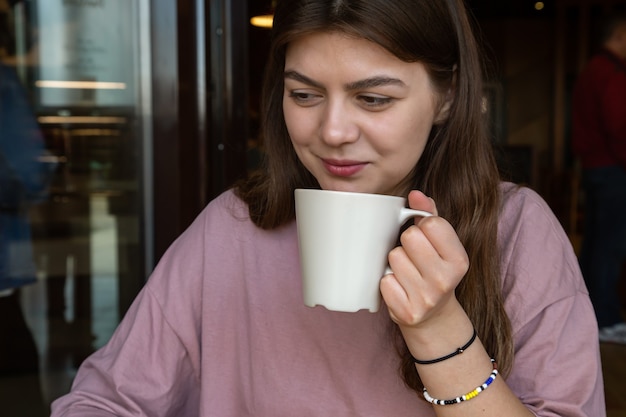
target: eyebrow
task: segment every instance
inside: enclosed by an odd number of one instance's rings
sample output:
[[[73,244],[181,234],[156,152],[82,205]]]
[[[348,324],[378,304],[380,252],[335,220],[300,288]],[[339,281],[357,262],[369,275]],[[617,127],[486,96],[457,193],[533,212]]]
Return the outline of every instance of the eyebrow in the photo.
[[[402,80],[386,76],[374,76],[372,77],[346,84],[344,88],[348,91],[365,89],[382,86],[390,85],[407,86]],[[285,79],[291,79],[311,86],[317,88],[323,89],[322,85],[308,77],[296,71],[290,70],[292,71],[285,71],[284,75]]]
[[[357,90],[370,88],[389,85],[407,86],[402,80],[395,78],[384,76],[375,76],[350,83],[346,87],[347,90]]]
[[[308,85],[313,87],[323,89],[322,85],[318,83],[310,78],[296,71],[291,70],[289,71],[285,71],[284,74],[284,78],[287,79],[291,79]]]

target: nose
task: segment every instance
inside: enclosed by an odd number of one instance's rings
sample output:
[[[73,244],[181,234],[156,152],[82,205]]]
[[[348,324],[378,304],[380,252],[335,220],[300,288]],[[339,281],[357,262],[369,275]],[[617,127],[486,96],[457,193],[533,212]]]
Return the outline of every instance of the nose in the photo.
[[[332,146],[339,146],[346,143],[356,142],[359,136],[359,128],[352,110],[348,104],[339,100],[331,100],[327,102],[321,126],[321,137],[324,142]]]

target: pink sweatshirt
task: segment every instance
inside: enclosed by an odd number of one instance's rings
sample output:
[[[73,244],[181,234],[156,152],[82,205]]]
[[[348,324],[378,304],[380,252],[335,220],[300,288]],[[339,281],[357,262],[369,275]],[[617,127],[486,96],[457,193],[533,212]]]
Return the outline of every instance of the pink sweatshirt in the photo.
[[[303,306],[295,222],[274,231],[262,231],[250,222],[245,205],[228,191],[208,205],[186,232],[171,246],[108,343],[84,362],[76,376],[71,392],[53,403],[53,417],[130,416],[207,416],[225,417],[334,416],[427,417],[435,415],[432,406],[404,386],[398,374],[398,359],[390,338],[391,322],[384,307],[379,313],[341,313]],[[536,416],[605,417],[604,397],[595,317],[572,248],[558,221],[542,199],[528,189],[518,189],[503,184],[504,198],[499,234],[503,264],[502,286],[514,332],[517,359],[507,383]]]

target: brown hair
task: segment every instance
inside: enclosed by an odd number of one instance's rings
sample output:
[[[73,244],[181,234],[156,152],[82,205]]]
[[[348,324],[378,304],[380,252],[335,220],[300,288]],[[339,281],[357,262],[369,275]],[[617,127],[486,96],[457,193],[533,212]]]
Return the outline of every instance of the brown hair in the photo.
[[[470,269],[456,290],[457,297],[472,321],[488,352],[497,359],[502,372],[506,375],[512,366],[513,348],[510,323],[503,306],[497,238],[497,225],[500,201],[498,188],[499,175],[485,127],[482,105],[482,72],[477,43],[472,30],[472,24],[461,0],[283,0],[277,5],[268,64],[265,77],[262,109],[262,131],[266,156],[261,170],[237,186],[236,192],[249,206],[251,219],[260,227],[270,230],[293,220],[295,216],[293,193],[295,188],[319,188],[319,184],[300,162],[294,151],[285,125],[282,105],[284,82],[283,76],[287,44],[297,38],[314,32],[339,31],[378,43],[403,61],[424,63],[435,87],[442,97],[450,90],[454,99],[446,120],[432,129],[427,145],[413,172],[412,188],[421,190],[436,201],[439,214],[453,225],[470,258]],[[401,373],[408,386],[420,391],[423,386],[398,328],[394,326],[401,358]]]

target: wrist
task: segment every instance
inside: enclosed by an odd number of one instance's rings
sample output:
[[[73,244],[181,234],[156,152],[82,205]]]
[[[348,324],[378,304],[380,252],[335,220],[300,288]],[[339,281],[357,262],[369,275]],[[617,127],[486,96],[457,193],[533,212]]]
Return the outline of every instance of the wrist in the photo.
[[[475,328],[471,337],[464,345],[460,346],[453,351],[449,353],[439,357],[432,359],[420,359],[413,357],[414,364],[422,365],[429,365],[441,362],[450,359],[455,356],[462,354],[472,345],[477,337],[477,333]]]
[[[401,331],[408,348],[413,357],[426,361],[447,356],[466,345],[468,350],[474,343],[474,327],[466,313],[460,305],[455,299],[451,306],[444,312],[415,327],[401,326]],[[472,343],[467,343],[471,340]]]

